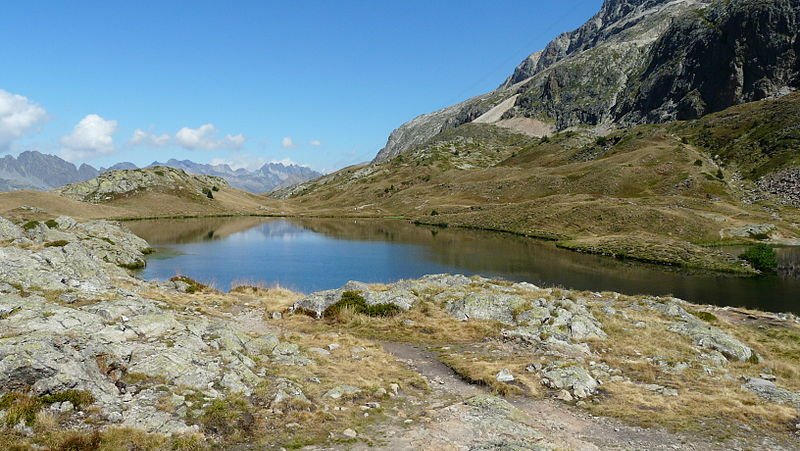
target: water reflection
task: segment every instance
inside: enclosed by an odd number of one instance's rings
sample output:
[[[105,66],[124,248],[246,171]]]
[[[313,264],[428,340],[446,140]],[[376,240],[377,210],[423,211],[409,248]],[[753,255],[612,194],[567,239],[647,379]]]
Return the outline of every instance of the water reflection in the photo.
[[[212,218],[204,219],[141,221],[129,224],[133,231],[156,245],[163,246],[182,254],[168,259],[151,259],[142,276],[148,278],[166,278],[179,272],[207,281],[213,281],[221,288],[226,288],[235,280],[245,280],[278,283],[306,292],[340,286],[348,280],[383,282],[441,272],[474,274],[526,281],[542,285],[599,291],[610,290],[633,294],[672,294],[695,302],[754,307],[777,311],[800,311],[800,280],[796,277],[800,253],[798,248],[779,249],[782,272],[777,276],[747,278],[671,269],[576,253],[555,248],[553,244],[510,235],[477,231],[420,227],[401,221],[318,219]]]

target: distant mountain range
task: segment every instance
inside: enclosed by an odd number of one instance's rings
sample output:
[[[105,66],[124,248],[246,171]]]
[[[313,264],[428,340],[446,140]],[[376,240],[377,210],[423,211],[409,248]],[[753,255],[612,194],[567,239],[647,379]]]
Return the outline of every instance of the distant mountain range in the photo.
[[[48,190],[68,184],[93,179],[105,171],[139,169],[135,164],[128,162],[118,163],[108,168],[97,169],[88,164],[82,164],[78,167],[71,163],[53,155],[44,154],[37,151],[25,151],[15,158],[10,155],[0,158],[0,191],[31,190]],[[155,162],[149,166],[161,165],[182,169],[190,173],[222,177],[233,187],[256,193],[273,191],[320,177],[321,174],[309,168],[297,165],[285,165],[281,163],[268,163],[257,170],[233,169],[227,164],[214,165],[197,163],[187,160],[182,161],[171,159],[165,163]]]

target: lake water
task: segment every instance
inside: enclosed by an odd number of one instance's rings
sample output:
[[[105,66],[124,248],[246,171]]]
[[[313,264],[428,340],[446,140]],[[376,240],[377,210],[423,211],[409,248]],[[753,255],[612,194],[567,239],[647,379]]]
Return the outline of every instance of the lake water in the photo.
[[[177,274],[183,274],[225,290],[235,283],[276,284],[305,293],[339,287],[349,280],[369,282],[388,282],[435,273],[475,274],[573,289],[643,294],[672,295],[698,303],[751,307],[779,312],[800,312],[800,248],[778,249],[783,270],[777,275],[754,278],[742,278],[697,271],[692,272],[575,253],[557,248],[551,243],[506,234],[458,229],[419,227],[404,221],[321,219],[205,218],[199,219],[135,221],[126,224],[159,250],[148,259],[147,267],[139,274],[146,279],[167,279]]]

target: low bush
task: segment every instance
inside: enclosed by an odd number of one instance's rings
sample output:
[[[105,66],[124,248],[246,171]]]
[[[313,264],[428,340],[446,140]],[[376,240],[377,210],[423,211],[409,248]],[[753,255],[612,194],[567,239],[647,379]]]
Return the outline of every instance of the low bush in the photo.
[[[78,409],[91,404],[95,402],[95,398],[90,392],[82,390],[72,390],[72,389],[40,397],[40,401],[45,404],[51,404],[69,401]]]
[[[344,291],[339,301],[326,308],[323,314],[324,317],[336,317],[343,311],[349,310],[354,313],[374,317],[389,317],[397,315],[401,311],[399,307],[393,304],[379,304],[369,305],[360,292],[354,291]]]
[[[773,248],[765,244],[758,244],[749,248],[743,253],[739,257],[747,261],[756,269],[760,271],[773,272],[777,270],[778,263],[777,260],[777,256]]]
[[[55,241],[51,241],[44,244],[44,247],[63,247],[70,243],[66,240],[57,240]]]
[[[252,412],[252,407],[245,399],[237,397],[230,397],[224,400],[220,399],[214,400],[204,411],[200,421],[205,432],[215,435],[228,438],[237,435],[251,436],[256,428],[256,419]]]

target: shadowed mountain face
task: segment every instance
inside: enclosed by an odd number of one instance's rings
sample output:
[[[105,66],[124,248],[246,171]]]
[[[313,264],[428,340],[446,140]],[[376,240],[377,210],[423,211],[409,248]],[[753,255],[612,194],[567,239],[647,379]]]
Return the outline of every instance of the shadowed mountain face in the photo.
[[[396,129],[374,161],[381,162],[419,146],[440,132],[471,122],[492,123],[539,137],[575,126],[588,126],[603,131],[613,127],[697,118],[742,103],[782,95],[798,87],[800,43],[800,0],[755,1],[749,0],[714,1],[710,0],[607,0],[597,14],[579,29],[559,36],[544,49],[529,56],[497,90],[436,112],[420,116]]]
[[[43,154],[36,151],[26,151],[15,157],[8,155],[0,159],[0,191],[8,191],[24,189],[46,190],[67,184],[83,181],[96,177],[100,173],[91,166],[83,164],[79,167],[56,156]]]

